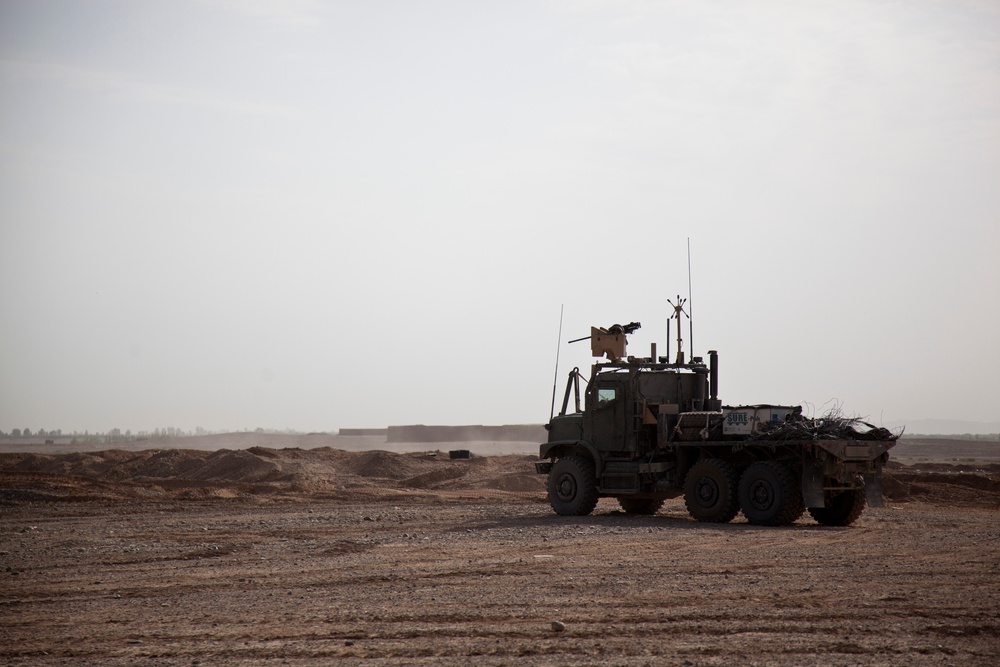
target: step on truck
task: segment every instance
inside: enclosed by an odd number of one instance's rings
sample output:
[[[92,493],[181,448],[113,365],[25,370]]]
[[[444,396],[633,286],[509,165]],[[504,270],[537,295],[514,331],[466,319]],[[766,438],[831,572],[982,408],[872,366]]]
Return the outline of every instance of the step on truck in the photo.
[[[688,513],[699,522],[727,523],[741,512],[750,524],[776,526],[792,524],[807,511],[820,525],[845,526],[853,523],[867,506],[882,506],[882,469],[899,435],[861,421],[832,414],[821,418],[805,418],[800,407],[767,404],[723,406],[718,397],[718,353],[709,350],[707,366],[701,356],[685,362],[681,338],[678,334],[676,359],[657,356],[654,342],[649,357],[626,356],[626,336],[640,327],[638,323],[591,329],[592,355],[606,359],[593,365],[581,399],[581,373],[577,367],[570,371],[560,412],[547,423],[548,441],[541,445],[537,473],[548,475],[548,500],[557,514],[571,516],[590,515],[601,497],[617,498],[625,514],[654,515],[666,500],[683,495]]]

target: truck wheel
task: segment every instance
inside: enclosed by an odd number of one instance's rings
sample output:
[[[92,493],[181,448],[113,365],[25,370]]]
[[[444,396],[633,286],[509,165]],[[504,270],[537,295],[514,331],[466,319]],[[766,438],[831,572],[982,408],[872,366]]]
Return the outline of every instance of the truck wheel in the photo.
[[[624,512],[630,515],[654,515],[662,506],[665,500],[661,499],[631,498],[618,498],[619,502]]]
[[[695,464],[685,477],[684,492],[685,504],[690,515],[699,522],[726,523],[732,520],[739,511],[736,492],[737,486],[737,474],[733,463],[719,459],[703,459]]]
[[[750,524],[772,526],[787,525],[793,523],[802,515],[805,509],[799,480],[787,466],[771,461],[761,461],[748,466],[741,479],[739,489],[739,500],[744,515]]]
[[[582,516],[590,514],[597,504],[598,496],[593,463],[587,458],[576,456],[569,456],[556,461],[549,474],[548,483],[548,496],[550,504],[557,514],[567,516]]]
[[[809,508],[808,512],[820,524],[830,526],[847,526],[855,522],[861,514],[866,504],[866,494],[864,488],[858,488],[839,493],[826,501],[826,506],[822,508]]]

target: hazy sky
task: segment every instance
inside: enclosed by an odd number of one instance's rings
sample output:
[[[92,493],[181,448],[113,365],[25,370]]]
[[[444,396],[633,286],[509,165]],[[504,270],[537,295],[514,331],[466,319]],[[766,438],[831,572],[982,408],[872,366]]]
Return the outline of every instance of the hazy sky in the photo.
[[[880,422],[938,417],[996,422],[1000,415],[1000,7],[991,1],[822,2],[566,1],[508,2],[104,1],[0,1],[0,429],[289,428],[313,430],[415,423],[538,423],[548,419],[561,305],[565,305],[562,341],[589,334],[589,326],[640,320],[629,351],[643,356],[654,339],[664,353],[668,299],[687,292],[686,239],[691,238],[696,354],[720,350],[721,399],[728,404],[774,402],[841,408]],[[559,394],[569,368],[591,364],[586,342],[561,348]]]

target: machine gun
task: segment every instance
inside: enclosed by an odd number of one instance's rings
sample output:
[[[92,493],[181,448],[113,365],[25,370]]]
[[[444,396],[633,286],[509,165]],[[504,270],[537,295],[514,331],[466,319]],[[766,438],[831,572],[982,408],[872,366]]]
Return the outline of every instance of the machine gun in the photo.
[[[605,356],[612,362],[618,362],[626,356],[626,335],[632,333],[641,327],[640,322],[631,322],[625,325],[614,324],[607,328],[599,327],[591,327],[591,334],[587,337],[582,337],[568,342],[573,343],[589,339],[591,342],[592,356],[597,357]]]

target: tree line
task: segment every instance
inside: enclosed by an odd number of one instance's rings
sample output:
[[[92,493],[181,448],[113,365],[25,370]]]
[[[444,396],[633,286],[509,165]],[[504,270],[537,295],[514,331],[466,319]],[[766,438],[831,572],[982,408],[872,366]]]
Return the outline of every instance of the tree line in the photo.
[[[28,428],[14,428],[8,434],[0,430],[0,437],[25,438],[40,438],[73,437],[73,445],[80,442],[87,443],[117,443],[148,439],[159,440],[196,435],[209,435],[210,432],[198,426],[193,432],[174,427],[165,427],[147,431],[141,430],[134,433],[129,429],[123,431],[119,428],[113,428],[105,432],[76,431],[64,433],[62,429],[47,430],[42,428],[35,430]]]
[[[164,427],[148,431],[142,430],[134,432],[128,429],[123,432],[120,428],[114,428],[104,432],[75,431],[66,433],[61,429],[46,430],[41,428],[35,431],[29,428],[14,428],[8,434],[0,429],[0,437],[17,438],[59,438],[72,437],[71,444],[109,444],[133,442],[141,440],[166,440],[174,438],[211,435],[218,433],[227,433],[233,431],[211,431],[201,427],[186,431],[175,427]],[[258,433],[281,434],[297,434],[301,432],[292,429],[266,429],[258,426],[253,432]],[[244,433],[252,430],[246,427]]]

